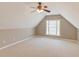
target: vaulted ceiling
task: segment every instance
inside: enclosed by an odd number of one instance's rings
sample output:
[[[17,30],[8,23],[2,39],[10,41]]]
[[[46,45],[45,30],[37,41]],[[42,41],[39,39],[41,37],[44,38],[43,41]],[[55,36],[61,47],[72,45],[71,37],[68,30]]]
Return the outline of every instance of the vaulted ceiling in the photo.
[[[48,9],[49,9],[53,12],[49,13],[44,12],[40,13],[36,12],[32,13],[31,11],[35,10],[30,7],[37,6],[37,3],[35,2],[13,2],[15,3],[11,2],[10,3],[8,2],[1,2],[0,5],[0,29],[5,29],[20,28],[32,28],[36,27],[43,18],[47,15],[53,15],[57,14],[58,15],[59,14],[63,16],[65,18],[73,25],[77,28],[79,28],[79,23],[78,25],[79,21],[79,14],[78,16],[79,12],[79,3],[74,3],[76,2],[72,3],[71,1],[71,3],[65,2],[67,3],[63,2],[63,3],[58,2],[60,3],[52,2],[45,2],[42,4],[48,5]]]

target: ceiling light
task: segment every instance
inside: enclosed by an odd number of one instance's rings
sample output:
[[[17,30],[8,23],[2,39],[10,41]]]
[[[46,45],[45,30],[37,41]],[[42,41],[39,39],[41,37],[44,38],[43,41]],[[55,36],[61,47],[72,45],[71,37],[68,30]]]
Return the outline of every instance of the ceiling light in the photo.
[[[37,12],[40,13],[44,11],[45,10],[41,10],[37,9]]]

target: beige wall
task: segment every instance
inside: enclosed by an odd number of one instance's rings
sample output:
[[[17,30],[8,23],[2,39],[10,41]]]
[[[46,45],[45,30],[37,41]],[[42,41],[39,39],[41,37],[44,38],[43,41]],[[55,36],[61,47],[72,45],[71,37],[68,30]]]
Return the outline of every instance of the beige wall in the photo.
[[[0,30],[0,47],[2,47],[8,44],[10,44],[24,39],[33,34],[34,34],[34,29],[30,28],[26,28],[20,29],[21,28],[17,29],[6,29]]]
[[[79,41],[79,28],[77,31],[77,38]]]
[[[45,30],[46,32],[46,22],[44,21],[52,19],[53,20],[58,20],[59,18],[60,22],[60,35],[62,35],[58,37],[62,38],[69,39],[75,39],[76,41],[77,37],[77,29],[65,19],[61,16],[59,15],[49,15],[51,16],[46,16],[40,23],[36,28],[36,34],[39,35],[46,35],[45,32],[46,34]],[[54,37],[55,37],[55,36],[54,35]]]

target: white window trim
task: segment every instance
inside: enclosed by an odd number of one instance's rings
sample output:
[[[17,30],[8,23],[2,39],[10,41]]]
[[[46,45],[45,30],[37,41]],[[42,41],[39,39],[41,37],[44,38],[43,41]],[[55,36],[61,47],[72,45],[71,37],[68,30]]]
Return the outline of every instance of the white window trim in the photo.
[[[52,21],[57,21],[57,25],[56,28],[57,26],[56,31],[56,35],[54,36],[60,36],[60,20],[51,20]],[[48,21],[51,21],[49,20],[47,20],[46,23],[46,35],[53,35],[48,33],[49,31],[48,25]]]

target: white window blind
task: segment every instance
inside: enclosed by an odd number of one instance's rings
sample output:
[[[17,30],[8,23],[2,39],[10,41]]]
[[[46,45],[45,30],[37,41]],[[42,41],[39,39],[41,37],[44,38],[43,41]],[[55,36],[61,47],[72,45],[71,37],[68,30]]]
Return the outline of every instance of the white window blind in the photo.
[[[60,33],[60,20],[47,20],[46,23],[46,34],[49,35],[58,35],[59,37]]]

